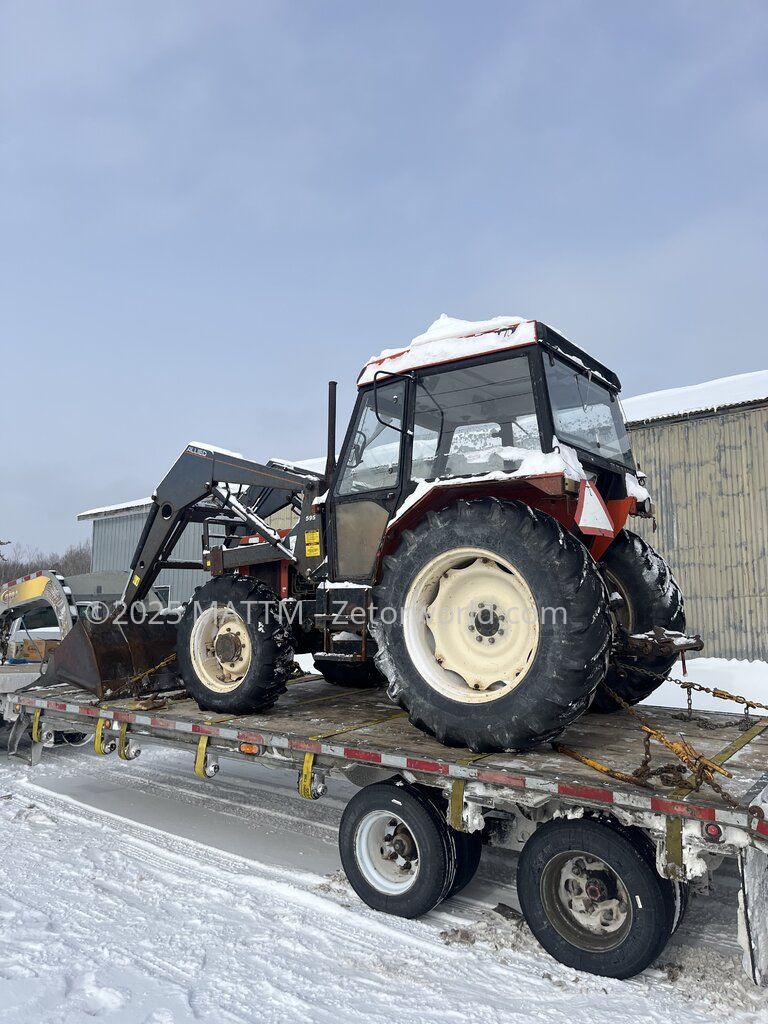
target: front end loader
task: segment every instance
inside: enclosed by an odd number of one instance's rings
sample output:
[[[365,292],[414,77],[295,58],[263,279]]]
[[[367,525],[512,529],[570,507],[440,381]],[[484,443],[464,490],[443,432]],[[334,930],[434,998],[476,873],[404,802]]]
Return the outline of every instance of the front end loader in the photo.
[[[133,560],[127,589],[106,624],[78,626],[55,655],[54,676],[108,697],[130,686],[138,690],[181,683],[203,708],[237,714],[270,707],[284,691],[296,651],[312,653],[318,670],[331,682],[356,688],[386,684],[389,696],[407,710],[412,722],[446,742],[481,751],[529,748],[553,737],[587,709],[616,710],[615,698],[633,704],[654,690],[682,649],[701,649],[701,639],[686,637],[682,595],[667,564],[627,523],[653,517],[653,505],[635,465],[618,398],[621,383],[613,372],[544,324],[511,316],[474,324],[443,317],[409,345],[369,360],[358,378],[358,396],[337,465],[335,447],[335,383],[330,386],[327,460],[323,473],[274,460],[263,466],[203,444],[190,444],[158,488]],[[173,621],[135,623],[130,615],[163,568],[202,568],[211,574]],[[187,522],[204,523],[201,563],[174,563],[171,553]],[[288,506],[296,517],[292,530],[277,532],[267,522],[272,514]],[[224,528],[223,540],[212,543],[211,524]]]

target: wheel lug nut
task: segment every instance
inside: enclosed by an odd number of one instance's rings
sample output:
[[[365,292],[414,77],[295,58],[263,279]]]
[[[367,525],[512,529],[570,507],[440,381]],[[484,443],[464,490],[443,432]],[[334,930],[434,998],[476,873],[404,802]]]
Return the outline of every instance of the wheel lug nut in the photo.
[[[475,629],[474,625],[469,625],[468,628],[470,632],[474,632],[475,630]]]
[[[488,639],[489,644],[494,644],[495,642],[495,638],[493,637],[489,637],[489,641]]]
[[[504,630],[503,629],[499,629],[498,631],[498,635],[501,636],[505,635],[504,634]]]
[[[477,642],[483,643],[483,637],[479,635],[476,638]]]

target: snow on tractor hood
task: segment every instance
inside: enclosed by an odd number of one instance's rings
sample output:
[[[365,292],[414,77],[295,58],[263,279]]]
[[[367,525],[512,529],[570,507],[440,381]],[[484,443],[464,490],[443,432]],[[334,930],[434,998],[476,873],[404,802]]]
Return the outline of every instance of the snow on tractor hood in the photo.
[[[369,359],[358,378],[358,387],[373,382],[376,373],[400,373],[417,368],[536,343],[536,321],[516,316],[498,316],[484,321],[470,321],[455,318],[442,314],[425,332],[415,337],[407,347],[388,349]]]

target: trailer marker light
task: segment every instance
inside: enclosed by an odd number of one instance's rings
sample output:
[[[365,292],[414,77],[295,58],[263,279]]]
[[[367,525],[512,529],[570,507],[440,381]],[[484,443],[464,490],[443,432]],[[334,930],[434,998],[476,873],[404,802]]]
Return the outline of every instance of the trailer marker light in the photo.
[[[710,822],[704,826],[704,833],[707,839],[714,842],[718,842],[722,840],[723,832],[721,826],[714,822]]]
[[[246,742],[242,742],[239,746],[240,752],[244,754],[253,755],[257,756],[261,754],[261,748],[259,744]]]

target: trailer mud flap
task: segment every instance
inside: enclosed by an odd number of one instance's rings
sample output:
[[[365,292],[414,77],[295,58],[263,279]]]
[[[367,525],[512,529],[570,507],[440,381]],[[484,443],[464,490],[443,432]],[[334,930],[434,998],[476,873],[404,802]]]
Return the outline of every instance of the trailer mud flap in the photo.
[[[739,858],[740,885],[738,913],[738,934],[743,953],[744,968],[756,984],[768,988],[768,855],[758,850],[750,847],[740,851]]]

